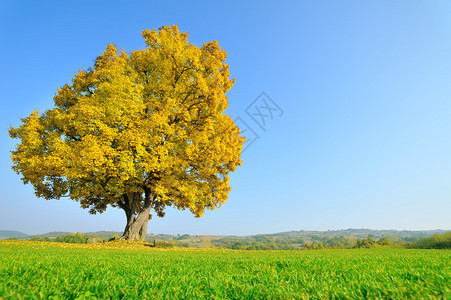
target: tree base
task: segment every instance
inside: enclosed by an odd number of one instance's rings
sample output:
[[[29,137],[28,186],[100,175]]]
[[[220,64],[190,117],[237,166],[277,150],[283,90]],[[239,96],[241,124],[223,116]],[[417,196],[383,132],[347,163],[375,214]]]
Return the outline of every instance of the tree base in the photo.
[[[120,240],[125,240],[129,241],[134,240],[145,240],[147,232],[148,222],[148,218],[144,220],[141,220],[143,222],[137,222],[141,219],[139,218],[138,218],[132,222],[128,223],[126,227],[123,234],[120,238]]]

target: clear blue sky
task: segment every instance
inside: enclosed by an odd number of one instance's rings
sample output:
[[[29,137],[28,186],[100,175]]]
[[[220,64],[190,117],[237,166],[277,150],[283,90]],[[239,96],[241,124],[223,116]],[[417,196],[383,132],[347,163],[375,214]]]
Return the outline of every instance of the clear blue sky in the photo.
[[[139,32],[169,24],[178,24],[180,30],[190,33],[190,40],[197,45],[215,39],[229,52],[228,61],[236,84],[229,94],[229,113],[234,117],[241,117],[260,137],[243,154],[243,165],[231,177],[232,193],[224,206],[196,220],[189,212],[169,209],[164,219],[152,219],[148,232],[203,234],[249,234],[299,230],[319,230],[357,228],[388,229],[451,229],[451,4],[447,1],[235,1],[230,2],[196,1],[165,2],[161,1],[3,1],[0,5],[1,104],[0,117],[0,198],[0,229],[20,230],[24,232],[122,230],[126,219],[121,211],[111,208],[101,215],[91,216],[76,203],[67,200],[51,201],[35,198],[31,186],[24,186],[12,170],[9,156],[14,144],[6,130],[35,109],[42,111],[53,106],[52,98],[57,88],[70,81],[79,68],[88,68],[110,41],[129,51],[145,47]],[[285,113],[267,123],[265,132],[245,113],[246,108],[264,90]]]

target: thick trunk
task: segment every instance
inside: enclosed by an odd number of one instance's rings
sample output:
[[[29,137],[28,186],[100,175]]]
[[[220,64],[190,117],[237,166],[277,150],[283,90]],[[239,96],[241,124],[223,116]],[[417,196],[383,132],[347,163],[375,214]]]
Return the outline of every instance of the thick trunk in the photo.
[[[124,237],[128,232],[131,225],[135,219],[135,214],[131,214],[131,212],[127,212],[126,210],[126,215],[127,221],[123,234]]]
[[[127,226],[121,239],[130,240],[144,240],[145,236],[145,232],[143,235],[143,228],[144,226],[147,230],[147,225],[148,219],[144,221],[141,218],[137,218],[131,222],[129,226]]]
[[[141,240],[145,240],[146,237],[148,224],[149,218],[146,218],[148,219],[144,221],[141,227],[140,231],[139,235],[140,233],[140,238]]]
[[[144,204],[138,214],[135,213],[135,209],[136,203],[134,199],[132,199],[130,205],[124,210],[127,218],[127,223],[123,235],[120,239],[129,240],[144,240],[147,232],[147,227],[149,219],[149,215],[154,197],[150,192],[146,192],[145,197]]]

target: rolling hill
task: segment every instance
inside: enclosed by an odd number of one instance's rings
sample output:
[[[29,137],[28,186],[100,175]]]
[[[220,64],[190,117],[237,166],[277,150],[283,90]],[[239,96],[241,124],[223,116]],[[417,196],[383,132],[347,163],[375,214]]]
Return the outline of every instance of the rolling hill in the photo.
[[[14,237],[17,238],[21,238],[28,237],[29,235],[25,233],[17,231],[5,230],[0,230],[0,239],[5,239]]]

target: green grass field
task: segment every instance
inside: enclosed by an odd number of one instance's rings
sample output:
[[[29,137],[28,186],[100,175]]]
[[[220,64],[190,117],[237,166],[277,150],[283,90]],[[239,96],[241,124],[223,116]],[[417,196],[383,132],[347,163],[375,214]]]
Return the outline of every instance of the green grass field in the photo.
[[[241,298],[312,299],[325,298],[346,299],[389,298],[394,299],[407,298],[446,299],[451,298],[451,252],[446,250],[366,249],[338,250],[282,251],[186,250],[161,250],[138,245],[131,247],[119,244],[115,246],[87,245],[81,246],[68,244],[10,241],[2,241],[0,245],[0,299],[59,298],[82,299],[105,298],[122,299],[185,298],[236,299]]]

